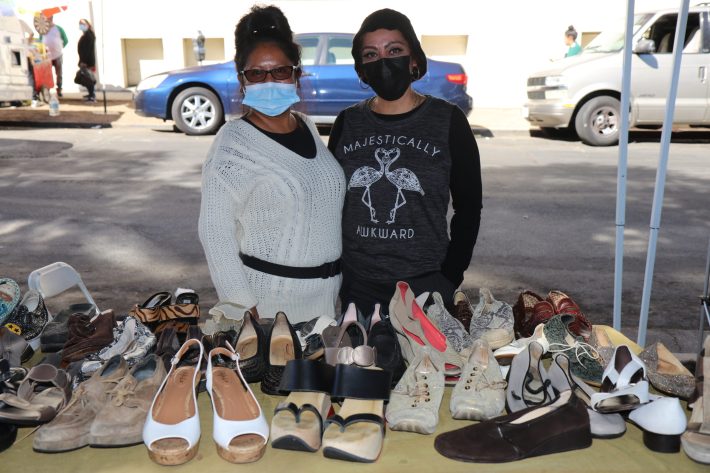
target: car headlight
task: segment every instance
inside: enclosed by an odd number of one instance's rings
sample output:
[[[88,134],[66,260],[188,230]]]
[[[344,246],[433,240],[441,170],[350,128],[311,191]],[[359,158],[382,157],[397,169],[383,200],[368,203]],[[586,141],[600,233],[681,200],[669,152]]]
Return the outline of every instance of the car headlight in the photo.
[[[565,85],[564,80],[564,76],[559,75],[556,75],[552,76],[546,76],[545,79],[545,86],[557,86],[557,87]]]
[[[154,75],[142,80],[138,85],[136,90],[139,91],[150,89],[157,87],[167,78],[168,74],[157,74],[159,75]]]

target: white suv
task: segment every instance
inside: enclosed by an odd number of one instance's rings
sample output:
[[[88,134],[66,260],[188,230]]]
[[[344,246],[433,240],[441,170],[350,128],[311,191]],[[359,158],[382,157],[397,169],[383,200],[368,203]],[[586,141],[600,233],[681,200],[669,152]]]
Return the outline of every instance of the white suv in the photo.
[[[612,145],[618,143],[624,36],[624,31],[604,31],[584,48],[582,54],[555,62],[551,68],[536,73],[528,78],[527,87],[528,100],[523,109],[524,116],[532,123],[548,131],[569,127],[575,131],[583,142],[594,146]],[[671,78],[675,32],[678,10],[662,10],[635,15],[634,26],[631,83],[631,126],[659,126],[663,124],[666,100]],[[710,64],[710,2],[691,7],[688,16],[674,119],[674,123],[705,126],[710,126],[710,87],[708,79]]]

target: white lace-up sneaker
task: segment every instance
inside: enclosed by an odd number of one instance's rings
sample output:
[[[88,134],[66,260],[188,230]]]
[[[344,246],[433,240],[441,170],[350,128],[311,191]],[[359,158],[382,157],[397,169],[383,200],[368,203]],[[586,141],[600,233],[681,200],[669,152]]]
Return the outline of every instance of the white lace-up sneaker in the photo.
[[[433,434],[439,422],[439,409],[442,399],[445,385],[444,366],[442,356],[428,347],[422,347],[396,386],[392,391],[385,415],[391,429],[426,434]]]
[[[481,420],[487,420],[498,416],[505,408],[506,383],[501,374],[500,368],[487,342],[483,339],[477,339],[473,344],[471,353],[465,365],[460,379],[453,389],[450,404],[450,410],[454,419]]]

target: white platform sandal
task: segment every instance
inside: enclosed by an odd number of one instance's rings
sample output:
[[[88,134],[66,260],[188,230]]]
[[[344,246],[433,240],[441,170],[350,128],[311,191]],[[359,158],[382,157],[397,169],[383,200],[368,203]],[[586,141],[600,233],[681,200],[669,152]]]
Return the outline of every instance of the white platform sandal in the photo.
[[[206,388],[210,396],[213,408],[213,436],[219,456],[232,463],[247,463],[257,461],[263,456],[269,436],[269,427],[262,410],[249,385],[244,378],[239,367],[239,356],[227,342],[228,348],[218,347],[211,350],[208,356]],[[224,363],[216,367],[212,359],[221,355],[231,361],[227,367]]]
[[[198,450],[201,432],[197,401],[196,388],[200,380],[200,366],[202,362],[204,349],[202,343],[196,339],[188,339],[172,359],[170,370],[157,392],[154,398],[143,428],[143,440],[148,450],[149,458],[160,465],[177,465],[185,463],[194,458]],[[199,357],[196,365],[178,366],[182,358],[190,349],[199,346]]]

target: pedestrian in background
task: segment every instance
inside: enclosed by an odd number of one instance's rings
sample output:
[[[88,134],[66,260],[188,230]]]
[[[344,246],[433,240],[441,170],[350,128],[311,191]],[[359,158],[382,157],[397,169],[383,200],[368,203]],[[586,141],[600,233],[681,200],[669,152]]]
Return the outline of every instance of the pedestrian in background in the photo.
[[[343,282],[340,295],[343,308],[353,301],[363,313],[372,314],[375,303],[387,308],[398,280],[407,281],[417,295],[425,291],[438,291],[447,305],[452,305],[453,293],[463,280],[464,272],[469,267],[480,224],[482,196],[479,151],[466,116],[457,106],[434,96],[423,95],[413,89],[411,84],[427,73],[427,59],[409,19],[402,13],[389,9],[373,12],[364,20],[353,41],[352,52],[356,71],[363,85],[369,85],[376,95],[342,111],[337,117],[330,135],[329,147],[343,168],[348,183],[343,212]],[[447,225],[447,213],[450,200],[453,208],[451,223]]]
[[[82,32],[82,35],[78,42],[79,67],[81,72],[87,75],[87,81],[83,83],[89,93],[84,98],[85,101],[92,102],[96,102],[95,93],[95,80],[96,66],[95,43],[95,34],[91,23],[86,19],[81,19],[79,23],[79,27]],[[88,74],[83,69],[91,72]]]
[[[64,30],[53,22],[53,16],[47,18],[50,27],[49,31],[42,37],[42,41],[47,50],[48,57],[51,61],[54,68],[56,77],[55,84],[58,97],[62,97],[62,86],[63,82],[62,77],[63,48],[68,44],[68,39]]]
[[[580,45],[576,41],[578,34],[573,25],[570,25],[565,33],[565,44],[569,47],[564,57],[569,57],[577,55],[581,53],[582,49]]]

